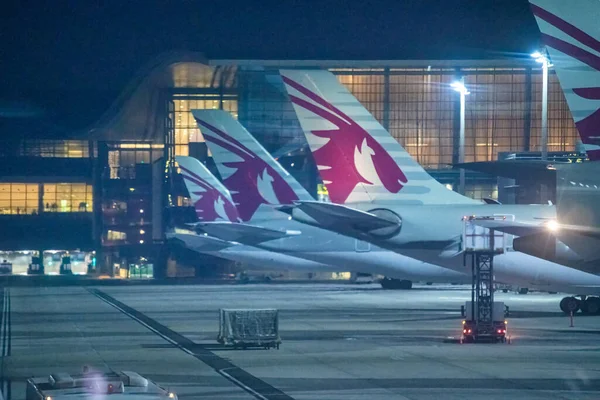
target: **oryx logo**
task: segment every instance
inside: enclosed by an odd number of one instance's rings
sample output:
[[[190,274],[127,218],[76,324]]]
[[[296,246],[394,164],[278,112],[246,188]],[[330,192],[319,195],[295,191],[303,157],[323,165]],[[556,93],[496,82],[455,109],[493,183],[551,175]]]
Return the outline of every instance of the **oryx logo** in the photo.
[[[188,183],[189,194],[194,202],[194,207],[199,220],[205,222],[210,222],[220,220],[235,222],[239,220],[237,209],[231,201],[218,190],[197,174],[187,169],[180,165],[181,175]]]
[[[313,151],[313,155],[329,193],[330,199],[336,203],[343,204],[358,184],[381,185],[390,193],[398,193],[407,182],[406,176],[394,160],[382,146],[364,129],[350,117],[318,95],[296,82],[284,76],[284,82],[309,100],[290,94],[289,97],[293,103],[335,125],[335,129],[323,129],[310,131],[314,136],[329,139],[323,146]]]
[[[240,142],[227,133],[204,121],[196,119],[202,130],[206,141],[214,144],[237,156],[240,161],[222,162],[223,166],[235,169],[229,177],[223,177],[225,186],[230,190],[235,204],[243,221],[249,221],[261,204],[270,204],[274,205],[285,204],[290,204],[299,198],[288,184],[270,165]]]
[[[583,45],[597,52],[600,52],[600,42],[596,39],[570,23],[542,8],[531,3],[531,5],[534,15],[556,28],[566,35],[574,39]],[[546,45],[555,49],[587,65],[600,74],[600,57],[593,53],[578,46],[558,38],[542,32],[542,42]],[[591,105],[584,101],[579,104],[587,109],[596,109],[593,112],[576,122],[576,126],[579,131],[583,144],[600,145],[600,104],[595,104]],[[596,101],[600,100],[600,87],[582,87],[580,88],[573,88],[573,92],[582,99]],[[600,149],[588,150],[586,148],[590,160],[600,160]],[[571,112],[575,114],[581,111],[572,109]]]

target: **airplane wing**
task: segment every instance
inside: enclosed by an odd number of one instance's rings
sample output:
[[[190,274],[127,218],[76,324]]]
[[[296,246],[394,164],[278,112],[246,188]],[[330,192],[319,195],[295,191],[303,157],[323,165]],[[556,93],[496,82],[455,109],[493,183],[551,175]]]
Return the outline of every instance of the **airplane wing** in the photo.
[[[320,226],[326,227],[346,225],[356,230],[363,232],[368,232],[383,228],[388,228],[398,226],[397,222],[389,220],[379,217],[372,213],[358,210],[343,205],[314,201],[295,201],[296,208],[305,213],[316,221],[318,221]]]
[[[517,236],[526,236],[541,233],[546,233],[550,231],[548,227],[544,225],[521,222],[504,220],[475,220],[474,223],[479,226],[486,228],[495,230]]]
[[[278,230],[242,223],[218,222],[211,222],[203,223],[201,222],[194,225],[196,230],[217,238],[227,241],[240,243],[248,245],[253,245],[268,241],[301,234],[301,231],[282,230]]]
[[[600,239],[600,229],[586,226],[562,224],[559,223],[551,225],[547,224],[536,224],[528,222],[523,222],[503,220],[476,220],[475,224],[482,227],[495,230],[517,236],[525,236],[535,234],[541,234],[551,232],[557,237],[565,235],[578,235],[591,237]]]

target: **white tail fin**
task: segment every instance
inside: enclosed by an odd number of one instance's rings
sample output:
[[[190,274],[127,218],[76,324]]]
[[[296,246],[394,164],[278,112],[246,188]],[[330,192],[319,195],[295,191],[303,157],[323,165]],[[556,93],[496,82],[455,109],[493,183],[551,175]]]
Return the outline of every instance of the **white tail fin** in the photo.
[[[187,189],[199,220],[203,222],[222,221],[239,221],[238,212],[234,204],[229,192],[210,172],[200,161],[192,157],[180,156],[176,156],[176,161],[178,164]]]
[[[431,204],[470,203],[474,201],[448,189],[433,178],[420,166],[337,79],[332,73],[324,70],[282,70],[281,75],[330,197],[332,201],[339,204],[357,202],[392,202],[410,204]]]
[[[232,192],[234,202],[237,206],[242,220],[246,221],[255,218],[255,214],[261,205],[270,205],[291,204],[296,200],[313,200],[308,193],[254,138],[245,128],[226,111],[218,110],[193,110],[193,114],[212,154],[223,180],[224,185]]]
[[[588,156],[592,160],[600,160],[600,21],[600,2],[596,0],[578,0],[573,2],[564,0],[530,0],[531,6],[542,35],[542,42],[546,45],[559,80]]]

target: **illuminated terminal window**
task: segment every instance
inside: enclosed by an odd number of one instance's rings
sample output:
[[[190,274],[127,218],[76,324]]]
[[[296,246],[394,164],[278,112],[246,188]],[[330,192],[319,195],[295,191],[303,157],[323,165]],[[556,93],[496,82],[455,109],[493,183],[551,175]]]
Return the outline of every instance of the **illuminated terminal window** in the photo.
[[[174,105],[173,118],[175,150],[175,155],[181,155],[185,156],[189,155],[189,142],[204,142],[204,139],[194,119],[191,111],[195,109],[220,109],[221,105],[221,101],[218,95],[202,95],[202,98],[194,99],[179,99],[175,98],[173,101]],[[234,118],[238,119],[238,102],[234,99],[222,100],[222,109],[231,113]]]
[[[26,140],[21,143],[19,155],[23,156],[44,157],[69,158],[89,158],[89,142],[81,140]]]
[[[452,80],[452,75],[446,75],[412,71],[412,74],[395,74],[390,76],[389,132],[420,164],[427,168],[439,168],[443,165],[452,163],[453,143],[453,101],[454,93],[449,89],[449,85]]]
[[[0,214],[36,214],[40,211],[38,209],[39,199],[39,185],[36,183],[31,184],[19,183],[0,183]]]
[[[518,151],[525,147],[525,125],[528,107],[526,90],[526,74],[521,70],[517,70],[514,74],[506,73],[482,73],[465,76],[465,83],[471,93],[466,97],[465,114],[465,162],[493,161],[497,159],[499,152]]]
[[[111,143],[109,147],[108,158],[109,175],[110,179],[136,179],[136,165],[151,164],[163,156],[164,144],[138,143]]]
[[[127,234],[124,232],[117,231],[113,230],[108,230],[107,232],[106,239],[110,241],[123,241],[127,239]]]
[[[43,203],[45,212],[92,212],[93,208],[93,186],[85,183],[53,183],[49,184],[45,183],[43,186]]]
[[[377,120],[381,122],[383,118],[384,98],[384,78],[382,73],[375,74],[359,75],[337,75],[338,80],[361,102]]]
[[[498,196],[498,184],[466,184],[465,187],[465,196],[478,200],[480,200],[484,198],[488,198],[492,199],[497,200]]]

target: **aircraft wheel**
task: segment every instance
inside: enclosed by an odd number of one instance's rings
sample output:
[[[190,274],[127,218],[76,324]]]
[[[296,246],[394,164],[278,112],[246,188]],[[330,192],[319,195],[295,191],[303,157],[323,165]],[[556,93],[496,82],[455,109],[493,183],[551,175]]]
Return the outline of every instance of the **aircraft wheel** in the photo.
[[[406,280],[401,280],[399,283],[399,289],[406,290],[408,290],[412,288],[412,281]]]
[[[383,278],[380,283],[383,289],[394,289],[407,290],[412,288],[412,281],[406,280],[402,280],[390,278]]]
[[[566,314],[570,314],[571,312],[575,313],[579,310],[581,305],[579,300],[577,298],[573,297],[566,297],[561,300],[560,305],[560,309]]]
[[[588,297],[581,305],[581,309],[584,314],[588,314],[592,315],[600,313],[600,298],[596,297]]]
[[[524,295],[528,293],[528,288],[519,288],[519,289],[518,293]]]

